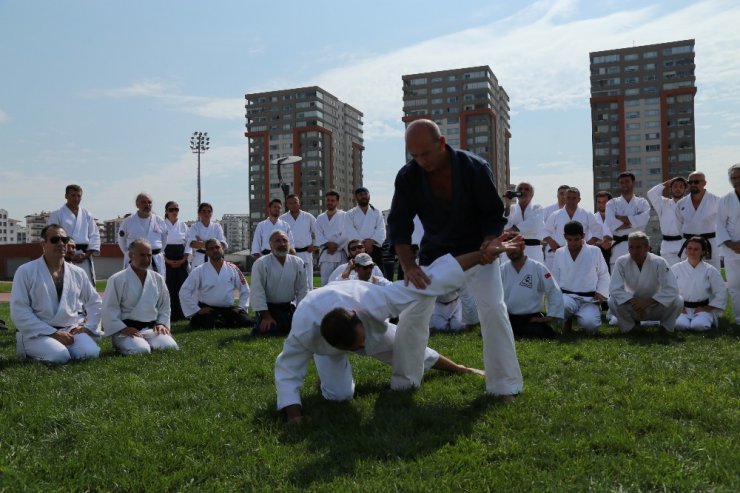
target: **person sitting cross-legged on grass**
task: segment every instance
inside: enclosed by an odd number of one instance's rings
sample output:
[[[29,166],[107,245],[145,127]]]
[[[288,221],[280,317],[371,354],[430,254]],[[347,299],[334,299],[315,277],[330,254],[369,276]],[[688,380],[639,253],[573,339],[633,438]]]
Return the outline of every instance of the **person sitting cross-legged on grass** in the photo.
[[[670,268],[677,280],[679,293],[683,299],[684,307],[676,322],[676,329],[683,330],[705,331],[710,329],[718,324],[718,315],[723,312],[727,304],[727,288],[721,275],[715,267],[708,263],[703,261],[703,257],[708,247],[708,243],[706,239],[696,235],[688,240],[685,247],[687,255],[687,260],[675,264]]]
[[[251,326],[252,322],[247,313],[250,292],[248,284],[243,274],[237,266],[224,260],[223,246],[220,241],[214,238],[206,240],[205,247],[208,261],[192,270],[182,287],[179,294],[184,315],[190,319],[190,327],[195,328],[234,328]],[[239,306],[234,306],[234,292],[239,289]]]
[[[600,249],[595,246],[585,244],[585,237],[583,225],[577,221],[570,221],[564,225],[564,235],[566,246],[560,247],[555,254],[552,273],[563,294],[564,310],[564,330],[569,330],[574,316],[583,332],[592,334],[597,332],[601,322],[600,304],[607,299],[610,279],[608,269]]]
[[[485,250],[461,255],[455,258],[448,254],[438,259],[424,270],[432,282],[423,290],[399,281],[385,287],[357,280],[331,283],[324,287],[311,291],[303,300],[295,312],[291,331],[275,364],[275,377],[278,409],[284,411],[288,421],[299,421],[302,414],[300,392],[311,357],[315,361],[320,381],[321,392],[325,399],[339,401],[351,399],[354,393],[354,383],[347,353],[370,356],[392,365],[396,328],[388,319],[414,307],[418,303],[426,303],[426,297],[435,297],[460,287],[465,279],[464,271],[480,263],[491,263],[496,255],[523,241],[520,236],[512,242],[492,241]],[[433,368],[456,373],[483,373],[455,363],[426,347],[424,354],[423,370]]]
[[[618,258],[613,266],[609,294],[609,307],[617,318],[618,326],[623,333],[629,332],[642,321],[652,321],[659,320],[662,327],[669,332],[674,332],[676,320],[683,308],[683,300],[679,294],[675,275],[671,271],[666,260],[649,252],[649,237],[643,232],[637,231],[630,234],[628,238],[628,254]]]
[[[111,276],[108,280],[105,291],[102,314],[104,334],[111,337],[113,347],[124,355],[139,354],[149,354],[151,350],[178,349],[177,344],[170,334],[169,328],[171,311],[169,293],[163,276],[147,268],[151,265],[152,250],[151,245],[146,239],[137,239],[130,243],[128,248],[130,264],[126,269]]]
[[[99,357],[100,349],[94,339],[98,337],[102,302],[84,270],[65,261],[66,246],[69,241],[68,233],[58,225],[50,224],[41,231],[43,254],[40,258],[20,266],[15,273],[11,294],[10,313],[11,319],[17,328],[17,354],[22,359],[29,358],[54,363],[65,364],[71,359],[90,359]],[[80,322],[80,306],[87,315],[85,322]]]

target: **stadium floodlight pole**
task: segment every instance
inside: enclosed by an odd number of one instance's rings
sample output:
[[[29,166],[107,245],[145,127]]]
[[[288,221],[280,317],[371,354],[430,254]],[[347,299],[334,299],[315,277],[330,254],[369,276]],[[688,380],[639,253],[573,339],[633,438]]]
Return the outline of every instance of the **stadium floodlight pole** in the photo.
[[[192,152],[197,154],[197,202],[196,209],[201,205],[201,184],[200,161],[201,153],[205,153],[209,148],[209,138],[207,132],[194,132],[190,140],[190,147]]]
[[[294,164],[302,161],[302,156],[285,156],[274,160],[269,163],[277,166],[277,171],[279,183],[280,187],[283,192],[284,198],[284,204],[287,204],[287,197],[290,193],[289,186],[284,180],[282,176],[281,169],[281,165]],[[294,177],[295,182],[296,177]]]

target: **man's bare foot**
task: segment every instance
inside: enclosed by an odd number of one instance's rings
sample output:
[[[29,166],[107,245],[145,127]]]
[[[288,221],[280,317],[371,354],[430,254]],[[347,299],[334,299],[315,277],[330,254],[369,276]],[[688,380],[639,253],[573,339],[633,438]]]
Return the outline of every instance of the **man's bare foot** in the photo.
[[[480,376],[485,377],[485,373],[484,370],[473,368],[466,367],[466,373],[471,373]]]

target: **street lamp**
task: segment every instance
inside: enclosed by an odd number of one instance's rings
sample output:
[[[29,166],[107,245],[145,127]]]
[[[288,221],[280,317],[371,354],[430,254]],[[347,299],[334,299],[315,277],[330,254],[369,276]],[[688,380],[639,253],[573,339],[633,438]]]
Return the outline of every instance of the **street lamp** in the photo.
[[[198,195],[197,200],[198,202],[196,208],[200,206],[201,200],[200,155],[209,149],[209,138],[207,132],[194,132],[190,140],[190,147],[192,152],[197,154],[197,191]]]
[[[277,158],[270,162],[270,164],[277,165],[277,171],[279,183],[280,187],[283,192],[284,196],[284,204],[288,203],[287,202],[287,197],[290,192],[288,184],[284,182],[281,171],[281,165],[285,165],[297,163],[302,161],[302,156],[284,156],[286,157]],[[294,181],[296,178],[294,176]]]

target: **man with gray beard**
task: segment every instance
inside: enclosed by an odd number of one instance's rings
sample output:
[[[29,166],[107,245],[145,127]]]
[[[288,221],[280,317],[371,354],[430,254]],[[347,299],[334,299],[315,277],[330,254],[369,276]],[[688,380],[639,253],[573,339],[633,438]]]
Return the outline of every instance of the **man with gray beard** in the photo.
[[[252,332],[252,336],[283,336],[289,333],[295,308],[308,292],[305,269],[303,260],[296,256],[288,254],[289,240],[286,234],[280,230],[275,230],[269,237],[271,253],[260,257],[253,265],[252,272],[251,306],[256,315],[255,325]]]

